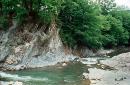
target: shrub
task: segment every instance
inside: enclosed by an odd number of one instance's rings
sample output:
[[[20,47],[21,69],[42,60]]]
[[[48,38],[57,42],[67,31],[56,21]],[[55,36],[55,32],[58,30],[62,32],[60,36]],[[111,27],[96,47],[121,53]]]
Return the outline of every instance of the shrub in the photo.
[[[5,17],[1,16],[0,17],[0,29],[5,30],[7,30],[9,26],[9,22],[8,21]]]
[[[94,5],[93,3],[88,1],[89,0],[68,0],[70,1],[66,1],[66,3],[64,5],[64,9],[60,11],[59,17],[62,22],[62,27],[61,25],[60,33],[62,37],[62,42],[63,40],[64,44],[68,44],[69,46],[73,47],[81,45],[83,45],[87,46],[91,48],[98,48],[102,46],[101,40],[100,23],[100,19],[98,17],[100,13],[100,11],[98,7],[99,6]]]

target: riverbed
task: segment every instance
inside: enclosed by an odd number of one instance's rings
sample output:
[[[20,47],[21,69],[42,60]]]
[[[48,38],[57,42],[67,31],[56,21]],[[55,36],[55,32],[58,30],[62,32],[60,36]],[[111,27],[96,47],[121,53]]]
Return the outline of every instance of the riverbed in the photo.
[[[7,80],[4,81],[4,80],[1,81],[7,82],[12,81],[16,81],[23,82],[23,85],[129,85],[130,83],[130,72],[128,71],[124,71],[108,65],[102,63],[100,62],[108,60],[111,58],[107,57],[92,57],[88,58],[82,58],[75,61],[64,64],[65,63],[61,64],[62,63],[53,66],[43,67],[45,68],[31,69],[18,71],[8,72],[0,72],[1,77]],[[7,84],[8,83],[4,84],[7,85]]]

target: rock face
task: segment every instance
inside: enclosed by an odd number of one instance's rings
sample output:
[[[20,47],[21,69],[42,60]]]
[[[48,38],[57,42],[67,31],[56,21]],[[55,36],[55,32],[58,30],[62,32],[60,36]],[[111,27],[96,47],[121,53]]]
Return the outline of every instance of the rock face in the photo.
[[[52,23],[50,27],[48,28],[47,28],[44,26],[39,26],[38,24],[30,23],[25,24],[20,27],[17,27],[17,22],[13,21],[13,26],[9,28],[9,30],[5,32],[4,31],[0,31],[0,68],[2,68],[4,70],[18,70],[28,68],[33,68],[46,66],[51,65],[53,65],[59,62],[74,60],[75,57],[76,59],[76,56],[73,56],[71,51],[68,49],[66,50],[70,53],[66,53],[60,38],[59,35],[58,30],[55,23]],[[82,57],[93,56],[103,54],[107,53],[106,52],[106,51],[102,53],[98,52],[98,54],[94,53],[93,52],[90,48],[90,51],[88,48],[84,48],[80,50],[79,55],[81,52],[82,56],[81,54]],[[79,52],[77,51],[74,52],[77,53]],[[75,54],[77,55],[79,54]]]
[[[115,56],[111,58],[107,58],[104,60],[100,60],[100,62],[96,65],[99,67],[94,67],[94,69],[90,63],[91,68],[88,69],[89,72],[83,73],[83,75],[85,78],[90,80],[91,82],[91,84],[89,85],[129,85],[130,79],[130,52],[126,53],[123,53],[119,55]],[[83,63],[83,61],[82,59],[82,63],[87,64],[89,63],[84,63],[84,62],[88,62],[89,61],[85,61],[85,58]],[[101,65],[101,69],[100,67]]]
[[[130,52],[126,53],[123,53],[119,55],[113,57],[113,58],[100,62],[106,65],[108,65],[117,69],[121,69],[121,70],[130,72]]]
[[[73,60],[75,57],[71,55],[65,55],[63,46],[61,41],[59,37],[58,31],[56,28],[55,23],[53,23],[50,27],[48,31],[45,34],[45,30],[46,30],[44,26],[39,27],[37,24],[26,24],[23,26],[22,26],[20,30],[15,30],[18,28],[15,26],[11,27],[9,31],[5,32],[1,32],[0,35],[0,65],[3,70],[18,70],[28,68],[32,68],[41,67],[45,66],[52,65],[56,64],[58,62],[62,62],[66,61]]]

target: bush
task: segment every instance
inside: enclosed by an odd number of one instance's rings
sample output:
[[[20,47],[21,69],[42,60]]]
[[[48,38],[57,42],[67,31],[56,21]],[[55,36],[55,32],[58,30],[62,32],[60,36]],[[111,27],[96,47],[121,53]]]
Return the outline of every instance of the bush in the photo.
[[[64,5],[64,9],[60,11],[59,17],[62,22],[62,26],[60,30],[60,33],[62,37],[62,42],[63,40],[64,44],[68,44],[69,46],[73,47],[81,45],[83,45],[87,46],[91,48],[98,48],[102,46],[101,40],[100,23],[100,19],[98,17],[100,13],[100,11],[98,7],[99,6],[94,5],[93,3],[88,1],[89,0],[68,0],[70,1],[66,1],[66,3]]]
[[[128,44],[128,38],[130,43],[130,12],[125,10],[115,9],[116,4],[115,4],[113,0],[97,0],[98,5],[94,2],[91,2],[94,0],[0,0],[0,28],[4,30],[8,29],[10,25],[12,19],[15,18],[20,23],[25,23],[22,21],[33,21],[37,20],[40,24],[44,24],[45,27],[49,29],[50,24],[53,22],[57,22],[57,26],[60,28],[60,32],[61,38],[64,44],[66,44],[72,48],[80,46],[88,46],[86,47],[97,49],[101,47],[111,47]]]
[[[108,29],[109,28],[110,29],[105,30],[105,29],[102,30],[103,38],[103,44],[104,46],[108,46],[112,47],[115,46],[128,44],[129,34],[128,36],[128,31],[123,28],[122,22],[118,19],[115,18],[110,15],[109,14],[106,18],[107,21],[109,25]]]
[[[59,9],[60,11],[61,5],[63,2],[63,0],[1,0],[0,2],[0,6],[3,6],[0,9],[2,9],[1,11],[3,15],[7,16],[6,17],[10,16],[11,18],[15,18],[19,21],[21,22],[31,17],[34,21],[35,18],[39,19],[37,20],[45,23],[49,23],[51,22],[53,18],[58,18],[56,17],[58,14]]]
[[[5,30],[7,30],[9,26],[9,22],[8,21],[6,18],[1,16],[0,19],[0,29]]]

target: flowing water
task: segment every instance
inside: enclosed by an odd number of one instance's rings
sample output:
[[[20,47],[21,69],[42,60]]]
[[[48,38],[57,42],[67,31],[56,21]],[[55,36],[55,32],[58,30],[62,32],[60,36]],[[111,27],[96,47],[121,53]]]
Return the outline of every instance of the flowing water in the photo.
[[[93,59],[89,58],[86,60],[87,59],[82,59],[81,62],[73,62],[69,63],[65,66],[59,65],[47,67],[36,69],[25,70],[12,72],[8,72],[4,73],[5,72],[0,72],[0,76],[8,81],[18,81],[23,82],[23,85],[129,85],[130,77],[127,73],[123,72],[116,71],[115,69],[105,65],[101,64],[96,60],[95,60],[96,58]],[[120,80],[123,78],[124,78],[124,80]],[[111,81],[111,83],[107,83],[110,81]],[[99,80],[102,79],[103,77],[103,80]],[[88,74],[87,75],[87,76],[84,75]],[[88,79],[87,77],[88,75]]]
[[[10,80],[18,80],[24,82],[25,85],[84,85],[82,84],[82,80],[83,78],[82,73],[88,71],[86,70],[85,69],[85,65],[82,64],[77,62],[78,63],[72,63],[64,67],[59,66],[49,67],[42,68],[36,69],[27,70],[12,72],[11,73],[7,75],[8,74],[1,73],[0,75],[5,77],[5,76]]]

